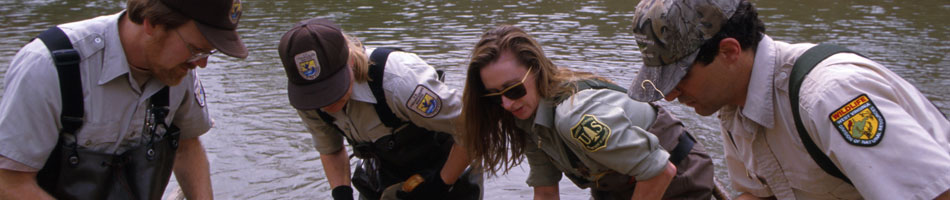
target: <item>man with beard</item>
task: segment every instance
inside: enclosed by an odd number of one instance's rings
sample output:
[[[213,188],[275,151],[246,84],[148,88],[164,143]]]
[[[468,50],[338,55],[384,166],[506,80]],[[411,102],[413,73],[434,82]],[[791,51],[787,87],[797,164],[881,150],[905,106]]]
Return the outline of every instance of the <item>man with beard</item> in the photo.
[[[247,50],[236,31],[242,11],[240,0],[129,0],[125,10],[115,14],[61,25],[48,30],[22,48],[13,59],[5,79],[6,89],[0,102],[0,199],[160,199],[173,169],[188,199],[212,199],[212,193],[207,156],[198,137],[208,131],[213,124],[206,108],[204,90],[193,68],[206,66],[209,56],[219,51],[229,56],[243,58],[247,57]]]

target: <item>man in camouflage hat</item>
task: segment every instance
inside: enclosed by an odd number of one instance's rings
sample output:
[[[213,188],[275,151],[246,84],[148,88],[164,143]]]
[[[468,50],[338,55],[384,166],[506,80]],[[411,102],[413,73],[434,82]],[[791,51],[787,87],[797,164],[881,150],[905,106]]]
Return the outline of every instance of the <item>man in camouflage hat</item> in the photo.
[[[739,199],[775,198],[782,199],[950,199],[950,123],[928,99],[909,83],[883,66],[842,47],[804,43],[792,44],[773,40],[765,33],[765,27],[751,3],[745,0],[643,0],[637,7],[633,22],[634,35],[645,60],[627,95],[640,101],[672,100],[677,99],[705,117],[719,111],[728,171],[735,189],[742,193]]]
[[[48,30],[22,48],[13,59],[6,77],[6,89],[0,102],[0,199],[161,199],[173,170],[187,199],[213,199],[206,153],[198,137],[207,132],[213,124],[207,109],[204,90],[194,68],[207,66],[209,56],[219,51],[229,56],[247,58],[247,50],[236,31],[243,9],[239,0],[128,0],[126,10],[110,15],[59,25]]]

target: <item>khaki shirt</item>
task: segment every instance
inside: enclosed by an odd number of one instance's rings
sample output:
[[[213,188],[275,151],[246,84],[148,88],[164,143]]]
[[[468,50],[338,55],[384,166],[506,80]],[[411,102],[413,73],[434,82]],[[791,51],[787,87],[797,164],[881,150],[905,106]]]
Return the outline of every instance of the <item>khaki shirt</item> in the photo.
[[[854,54],[837,54],[818,64],[803,82],[800,95],[802,121],[814,142],[854,184],[853,186],[824,172],[811,158],[804,147],[796,130],[787,91],[790,72],[796,59],[814,44],[791,44],[775,41],[765,35],[758,47],[745,107],[726,107],[720,110],[720,115],[727,167],[735,189],[761,197],[772,196],[782,199],[930,199],[950,188],[950,122],[913,86],[879,64]],[[863,136],[857,130],[858,138],[850,143],[838,128],[856,130],[860,123],[870,130],[867,134],[883,136],[878,138]],[[853,120],[833,122],[832,118]],[[882,133],[873,134],[875,129],[884,129]],[[840,114],[854,113],[851,118]]]
[[[149,104],[149,97],[166,85],[154,78],[147,82],[143,92],[129,74],[129,66],[119,38],[118,22],[124,11],[116,14],[65,24],[59,26],[69,37],[74,48],[79,51],[81,58],[80,68],[84,102],[85,119],[77,134],[79,147],[95,151],[118,154],[141,143],[146,108]],[[13,59],[5,79],[6,89],[0,104],[0,155],[38,170],[43,166],[57,142],[62,125],[60,121],[62,106],[58,75],[49,52],[41,40],[37,39],[24,46]],[[212,127],[212,121],[204,104],[204,92],[196,73],[192,71],[185,76],[181,84],[171,87],[169,91],[169,113],[165,120],[181,128],[181,138],[195,138],[207,132]]]
[[[565,100],[554,109],[550,99],[542,99],[532,120],[517,120],[517,125],[528,134],[529,143],[526,147],[526,155],[530,168],[527,183],[530,187],[556,185],[564,172],[593,181],[597,180],[594,175],[606,173],[611,170],[634,177],[638,180],[646,180],[659,174],[666,166],[670,154],[661,147],[656,136],[644,130],[655,120],[655,112],[649,104],[633,101],[623,93],[607,89],[582,90]],[[567,153],[574,153],[584,166],[588,168],[590,176],[584,176],[571,166]],[[570,152],[566,151],[564,147],[570,147]]]
[[[435,69],[415,54],[399,51],[394,51],[389,55],[383,77],[383,89],[389,106],[398,118],[412,123],[422,128],[451,134],[457,137],[454,124],[461,111],[461,96],[459,91],[449,87],[438,80]],[[392,130],[384,125],[380,120],[373,105],[377,103],[375,98],[367,82],[354,83],[350,99],[342,111],[328,114],[335,119],[334,123],[347,137],[359,142],[372,142],[384,136],[391,134]],[[298,110],[299,115],[312,135],[318,152],[325,154],[336,152],[343,147],[343,138],[340,132],[328,125],[320,118],[316,110]],[[431,107],[420,106],[418,99],[426,96],[433,98],[437,102]],[[374,49],[367,49],[366,53],[370,56]]]

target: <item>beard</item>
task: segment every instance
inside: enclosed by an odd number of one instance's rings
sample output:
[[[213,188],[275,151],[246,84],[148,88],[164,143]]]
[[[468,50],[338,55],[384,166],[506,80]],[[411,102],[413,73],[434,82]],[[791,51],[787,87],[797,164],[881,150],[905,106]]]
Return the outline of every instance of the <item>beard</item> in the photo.
[[[162,51],[166,49],[165,40],[168,37],[156,37],[162,39],[153,39],[146,41],[145,48],[145,56],[146,66],[153,77],[157,79],[166,85],[171,86],[175,86],[181,83],[182,80],[193,66],[189,63],[168,64],[168,62],[161,62],[164,61],[168,61],[169,59],[162,58]]]

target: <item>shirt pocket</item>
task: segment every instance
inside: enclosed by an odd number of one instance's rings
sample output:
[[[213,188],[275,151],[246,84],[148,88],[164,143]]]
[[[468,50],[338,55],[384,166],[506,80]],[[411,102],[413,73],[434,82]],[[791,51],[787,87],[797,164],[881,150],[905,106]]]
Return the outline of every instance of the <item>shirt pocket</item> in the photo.
[[[98,152],[113,153],[118,147],[117,143],[121,140],[121,134],[119,134],[120,127],[118,126],[119,122],[91,122],[85,124],[81,127],[77,136],[76,141],[80,148]]]

